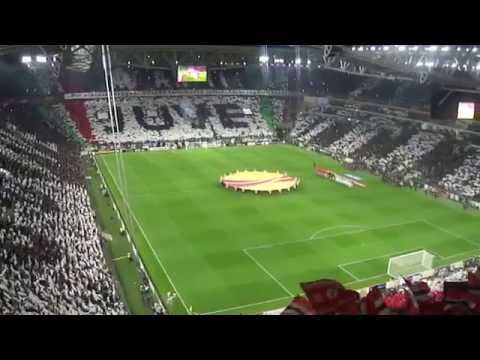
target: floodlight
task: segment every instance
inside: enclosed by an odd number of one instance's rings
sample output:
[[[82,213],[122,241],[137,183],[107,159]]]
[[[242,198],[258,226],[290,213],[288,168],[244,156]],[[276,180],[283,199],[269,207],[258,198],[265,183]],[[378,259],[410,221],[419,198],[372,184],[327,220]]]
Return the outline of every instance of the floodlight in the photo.
[[[44,55],[37,55],[36,57],[36,61],[39,63],[46,63],[47,61],[47,57]]]
[[[21,61],[22,63],[27,64],[31,63],[32,61],[32,57],[30,56],[22,56]]]
[[[262,63],[267,63],[269,61],[269,57],[265,55],[259,57],[259,61]]]

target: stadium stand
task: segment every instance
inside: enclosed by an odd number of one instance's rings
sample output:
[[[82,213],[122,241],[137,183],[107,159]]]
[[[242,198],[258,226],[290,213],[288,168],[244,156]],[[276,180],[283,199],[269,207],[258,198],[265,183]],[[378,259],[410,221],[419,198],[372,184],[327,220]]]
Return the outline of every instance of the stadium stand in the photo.
[[[480,154],[476,153],[467,157],[461,166],[456,169],[453,173],[448,174],[440,181],[440,185],[444,187],[448,191],[457,194],[473,198],[477,198],[480,193],[480,179],[478,175],[480,171]]]
[[[112,149],[117,141],[123,149],[161,149],[272,143],[283,140],[276,131],[289,114],[296,113],[284,98],[224,95],[160,96],[146,93],[151,90],[210,89],[279,89],[328,98],[330,106],[315,106],[299,113],[286,139],[293,144],[328,154],[338,160],[352,160],[351,166],[368,170],[397,185],[423,189],[442,189],[454,200],[480,200],[480,153],[461,137],[422,126],[417,123],[393,121],[385,115],[393,113],[408,118],[410,109],[425,109],[430,99],[431,85],[355,75],[328,69],[298,69],[287,67],[274,67],[266,75],[260,67],[209,67],[208,81],[201,83],[177,83],[174,70],[115,65],[113,72],[115,90],[146,92],[116,99],[119,135],[113,134],[107,100],[100,96],[93,100],[72,100],[38,109],[30,105],[14,105],[0,109],[0,314],[127,314],[126,309],[103,254],[103,245],[87,190],[80,152],[83,139],[97,145],[96,150]],[[385,288],[375,287],[365,296],[344,288],[334,281],[326,281],[349,305],[328,304],[332,310],[318,311],[323,304],[315,304],[305,287],[307,298],[296,298],[284,313],[366,314],[479,313],[480,260],[475,258],[459,266],[444,267],[427,274],[417,275],[406,282],[396,281]],[[67,91],[106,90],[101,81],[84,87],[65,87]],[[370,115],[360,114],[357,100],[370,103],[362,108],[383,114]],[[46,79],[44,93],[57,92],[57,83]],[[162,305],[157,302],[155,313],[164,313]],[[451,287],[452,282],[464,284],[461,290]],[[471,124],[468,130],[479,131],[478,124]]]
[[[65,136],[35,117],[29,106],[8,108],[0,113],[0,223],[0,314],[126,314],[126,310],[118,295],[102,252],[102,246],[95,222],[95,218],[85,186],[85,177],[80,166],[79,146],[66,140]]]
[[[452,199],[464,202],[465,199],[476,200],[480,196],[479,191],[478,173],[480,169],[478,151],[468,145],[468,141],[458,139],[450,132],[420,130],[418,124],[394,122],[378,116],[373,116],[359,120],[347,118],[351,115],[348,111],[338,111],[330,116],[317,106],[300,114],[294,127],[290,133],[290,139],[292,143],[327,153],[340,160],[350,158],[355,162],[352,166],[366,169],[378,175],[382,176],[384,180],[395,184],[419,189],[425,187],[442,188],[449,193]]]
[[[146,143],[154,143],[158,144],[177,143],[181,146],[185,146],[184,142],[208,142],[219,140],[226,144],[235,142],[271,142],[274,134],[260,113],[260,100],[256,97],[222,96],[210,96],[178,97],[129,97],[117,101],[117,109],[120,133],[116,140],[121,143],[136,143],[142,146]],[[110,127],[107,100],[100,100],[85,101],[86,112],[92,126],[93,137],[101,144],[110,144],[115,140]],[[278,116],[282,109],[282,103],[277,101],[274,107],[274,116]]]

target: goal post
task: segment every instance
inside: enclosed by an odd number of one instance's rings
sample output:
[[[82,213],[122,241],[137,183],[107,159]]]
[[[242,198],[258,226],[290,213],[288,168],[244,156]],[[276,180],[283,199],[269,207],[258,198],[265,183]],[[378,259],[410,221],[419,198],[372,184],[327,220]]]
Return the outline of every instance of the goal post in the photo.
[[[389,258],[387,273],[389,276],[396,279],[402,276],[409,275],[416,273],[427,271],[432,269],[433,263],[434,255],[424,250],[419,251],[397,256]]]

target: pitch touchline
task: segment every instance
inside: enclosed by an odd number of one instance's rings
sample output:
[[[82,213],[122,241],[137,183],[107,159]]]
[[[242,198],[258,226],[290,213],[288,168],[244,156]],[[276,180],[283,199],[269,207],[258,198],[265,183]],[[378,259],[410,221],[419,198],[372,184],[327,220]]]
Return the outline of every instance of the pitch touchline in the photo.
[[[202,315],[210,315],[218,313],[220,313],[228,311],[241,309],[250,307],[274,302],[289,299],[292,297],[290,296],[286,296],[284,297],[276,298],[274,299],[260,302],[243,305],[214,311],[209,312],[201,314]]]
[[[129,204],[125,200],[123,193],[120,189],[115,179],[112,174],[108,165],[102,156],[102,160],[106,167],[118,191],[122,197],[128,209],[145,239],[148,245],[154,256],[164,272],[168,280],[172,286],[181,302],[188,314],[190,314],[190,310],[188,308],[181,295],[178,291],[173,282],[166,269],[153,248],[147,236],[138,220],[135,215],[133,211],[131,210]]]

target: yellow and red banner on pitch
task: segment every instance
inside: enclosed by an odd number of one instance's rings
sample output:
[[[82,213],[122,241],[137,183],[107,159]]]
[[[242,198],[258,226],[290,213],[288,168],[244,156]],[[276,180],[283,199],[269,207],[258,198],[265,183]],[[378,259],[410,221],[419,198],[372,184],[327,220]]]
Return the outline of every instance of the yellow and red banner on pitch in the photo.
[[[362,179],[359,177],[348,174],[346,175],[341,175],[334,172],[330,170],[316,166],[315,165],[315,170],[316,174],[322,177],[330,179],[345,186],[350,187],[360,187],[364,188],[367,186],[363,182],[358,179]]]

